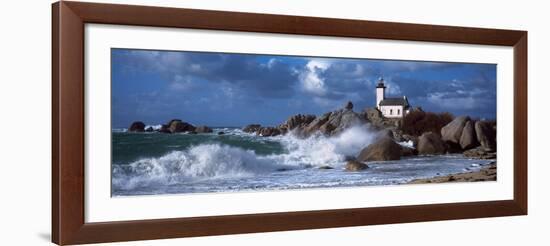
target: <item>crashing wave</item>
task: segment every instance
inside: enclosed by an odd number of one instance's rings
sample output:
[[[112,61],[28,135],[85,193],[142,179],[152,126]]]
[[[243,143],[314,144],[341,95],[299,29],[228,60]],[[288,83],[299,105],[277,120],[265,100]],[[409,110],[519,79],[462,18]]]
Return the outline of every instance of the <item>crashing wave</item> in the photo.
[[[158,158],[144,158],[128,164],[113,164],[113,185],[118,188],[127,189],[142,186],[146,186],[156,183],[165,185],[174,184],[200,179],[223,178],[241,178],[270,173],[280,170],[307,168],[313,166],[323,166],[342,167],[347,156],[356,156],[360,150],[371,143],[376,135],[368,130],[366,126],[354,126],[336,136],[329,137],[319,134],[304,139],[291,134],[266,138],[260,137],[253,138],[264,140],[277,141],[282,145],[285,151],[281,154],[259,155],[253,151],[217,143],[201,144],[182,151],[174,151]],[[247,138],[252,136],[239,130],[233,132]]]

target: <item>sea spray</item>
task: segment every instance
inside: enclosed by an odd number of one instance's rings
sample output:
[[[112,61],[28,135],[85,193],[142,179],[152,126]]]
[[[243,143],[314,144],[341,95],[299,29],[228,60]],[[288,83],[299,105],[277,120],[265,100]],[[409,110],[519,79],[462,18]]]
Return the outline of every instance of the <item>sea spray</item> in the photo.
[[[286,165],[302,166],[330,166],[337,167],[343,165],[347,156],[356,156],[362,149],[370,144],[377,135],[372,132],[365,126],[354,126],[335,136],[329,137],[325,136],[320,133],[315,134],[305,139],[292,134],[281,136],[271,137],[281,142],[286,149],[288,153],[271,157]]]

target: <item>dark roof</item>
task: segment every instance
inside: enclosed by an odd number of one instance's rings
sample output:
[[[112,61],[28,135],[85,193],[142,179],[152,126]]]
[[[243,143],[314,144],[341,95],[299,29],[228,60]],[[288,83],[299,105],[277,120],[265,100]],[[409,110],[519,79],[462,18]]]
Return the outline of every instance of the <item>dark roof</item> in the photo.
[[[384,100],[380,101],[380,106],[385,106],[400,105],[405,107],[409,107],[409,104],[407,99],[405,98],[385,98]]]

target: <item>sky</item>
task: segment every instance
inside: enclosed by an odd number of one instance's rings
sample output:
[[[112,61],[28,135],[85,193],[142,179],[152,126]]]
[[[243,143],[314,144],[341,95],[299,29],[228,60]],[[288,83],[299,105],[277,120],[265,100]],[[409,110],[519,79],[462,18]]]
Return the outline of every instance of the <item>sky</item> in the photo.
[[[296,113],[318,115],[343,107],[347,101],[352,101],[356,112],[375,105],[375,88],[379,78],[383,77],[386,85],[386,97],[407,97],[412,107],[421,107],[424,111],[439,112],[449,112],[456,116],[465,115],[478,118],[496,119],[496,64],[484,64],[363,59],[223,53],[111,49],[112,121],[113,127],[127,127],[134,121],[141,121],[149,125],[161,124],[173,119],[179,119],[197,125],[241,127],[248,124],[277,125]]]

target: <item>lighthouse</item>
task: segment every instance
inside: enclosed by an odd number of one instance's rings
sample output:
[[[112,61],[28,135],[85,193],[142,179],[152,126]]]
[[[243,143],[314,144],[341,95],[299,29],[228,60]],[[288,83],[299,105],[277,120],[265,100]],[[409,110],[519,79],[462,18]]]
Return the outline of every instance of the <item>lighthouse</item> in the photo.
[[[385,90],[386,88],[384,84],[384,79],[381,77],[380,76],[376,89],[376,106],[380,111],[380,102],[384,100],[385,98]]]
[[[376,108],[381,112],[384,117],[389,118],[401,118],[406,115],[409,111],[410,105],[406,96],[398,98],[386,98],[385,91],[386,87],[384,83],[384,79],[380,78],[376,87]]]

